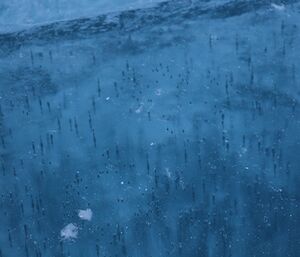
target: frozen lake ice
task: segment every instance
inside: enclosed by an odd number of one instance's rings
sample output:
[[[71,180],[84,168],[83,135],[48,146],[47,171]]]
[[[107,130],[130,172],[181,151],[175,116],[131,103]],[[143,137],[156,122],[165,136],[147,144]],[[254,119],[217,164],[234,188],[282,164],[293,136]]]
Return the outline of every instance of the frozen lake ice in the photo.
[[[2,31],[0,40],[0,257],[120,256],[141,257],[191,256],[208,257],[300,257],[300,173],[300,124],[299,57],[300,49],[299,16],[300,6],[297,0],[273,1],[262,0],[242,1],[195,1],[181,0],[153,3],[149,1],[110,2],[76,1],[56,1],[66,7],[55,13],[54,2],[22,1],[15,10],[16,1],[4,1],[0,18]],[[28,17],[17,14],[27,8],[34,13],[29,23],[25,22]],[[106,10],[98,11],[101,5]]]

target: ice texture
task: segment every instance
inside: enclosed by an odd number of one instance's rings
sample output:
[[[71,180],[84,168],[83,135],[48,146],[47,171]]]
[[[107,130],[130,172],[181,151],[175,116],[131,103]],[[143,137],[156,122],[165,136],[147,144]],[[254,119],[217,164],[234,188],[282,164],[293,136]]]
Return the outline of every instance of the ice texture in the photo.
[[[36,24],[43,24],[56,21],[75,19],[93,16],[103,13],[113,12],[131,9],[143,8],[155,5],[157,2],[161,2],[164,0],[0,0],[0,31],[11,31],[25,27],[29,27]]]
[[[40,25],[39,20],[23,27],[13,27],[0,35],[0,257],[122,257],[300,257],[300,157],[300,89],[300,31],[299,0],[241,0],[217,1],[173,0],[135,8],[98,12],[97,8],[88,16],[81,6],[85,1],[76,2],[84,16],[68,16],[69,8],[45,16]],[[20,1],[20,11],[31,1]],[[41,6],[41,14],[33,10],[34,15],[42,15],[46,10]],[[2,9],[2,15],[11,10]],[[0,4],[11,5],[9,1]],[[42,5],[48,1],[38,1]]]

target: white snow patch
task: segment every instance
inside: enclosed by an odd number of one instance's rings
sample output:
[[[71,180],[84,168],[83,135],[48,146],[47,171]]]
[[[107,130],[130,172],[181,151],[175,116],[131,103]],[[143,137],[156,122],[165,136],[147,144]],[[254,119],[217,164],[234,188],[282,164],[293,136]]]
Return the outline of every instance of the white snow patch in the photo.
[[[78,213],[79,218],[83,220],[91,221],[92,217],[93,214],[91,209],[87,209],[85,210],[79,210]]]
[[[63,240],[72,240],[77,238],[78,234],[78,227],[72,223],[71,223],[67,225],[61,230],[60,234]]]

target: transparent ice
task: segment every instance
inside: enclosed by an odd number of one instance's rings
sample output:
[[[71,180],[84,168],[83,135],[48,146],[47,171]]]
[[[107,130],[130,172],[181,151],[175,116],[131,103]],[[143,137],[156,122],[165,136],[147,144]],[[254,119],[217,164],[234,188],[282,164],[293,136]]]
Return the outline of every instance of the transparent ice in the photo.
[[[155,257],[300,257],[300,251],[300,108],[299,74],[300,60],[300,5],[298,0],[240,0],[216,1],[176,0],[156,3],[148,1],[62,1],[0,1],[1,34],[0,42],[0,257],[102,257],[106,256]]]

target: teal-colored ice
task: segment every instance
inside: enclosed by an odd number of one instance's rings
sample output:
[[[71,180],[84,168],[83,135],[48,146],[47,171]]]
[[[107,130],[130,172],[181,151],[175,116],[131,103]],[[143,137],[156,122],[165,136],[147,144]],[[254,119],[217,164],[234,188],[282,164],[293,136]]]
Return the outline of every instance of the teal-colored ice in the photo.
[[[81,1],[82,7],[62,1],[56,1],[67,8],[60,9],[61,17],[56,13],[42,17],[23,27],[12,25],[0,35],[0,257],[280,257],[300,257],[300,251],[300,47],[300,4],[297,0],[273,1],[263,0],[201,1],[176,0],[161,3],[141,2],[134,8],[129,8],[130,3],[106,2]],[[2,28],[9,24],[25,24],[25,20],[4,17],[10,9],[3,9],[0,13]],[[23,1],[14,14],[29,2],[33,4],[39,1]],[[98,12],[97,5],[107,6],[107,12]],[[41,5],[41,14],[47,10]],[[14,2],[4,1],[3,6]]]

